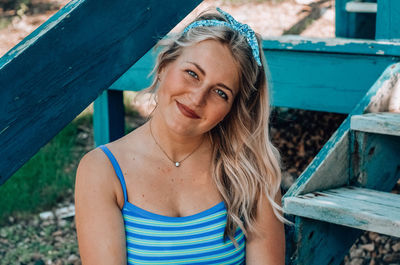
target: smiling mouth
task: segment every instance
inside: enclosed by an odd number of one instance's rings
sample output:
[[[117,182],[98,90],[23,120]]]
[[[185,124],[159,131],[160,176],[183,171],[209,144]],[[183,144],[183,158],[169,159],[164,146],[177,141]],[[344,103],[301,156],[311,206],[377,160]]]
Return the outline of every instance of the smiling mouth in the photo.
[[[186,106],[182,104],[177,101],[176,102],[176,103],[178,107],[178,108],[183,115],[189,118],[196,119],[200,119],[200,115],[199,117],[193,110]]]

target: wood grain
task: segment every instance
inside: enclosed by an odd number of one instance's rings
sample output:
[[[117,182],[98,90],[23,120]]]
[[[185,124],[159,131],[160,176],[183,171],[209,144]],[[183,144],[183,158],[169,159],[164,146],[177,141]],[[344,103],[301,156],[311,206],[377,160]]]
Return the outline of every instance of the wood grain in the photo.
[[[0,59],[0,148],[0,184],[4,183],[9,177],[86,107],[100,95],[102,91],[109,87],[155,44],[157,40],[168,32],[201,1],[157,1],[153,0],[147,1],[132,0],[126,1],[90,0],[75,0],[67,5]]]

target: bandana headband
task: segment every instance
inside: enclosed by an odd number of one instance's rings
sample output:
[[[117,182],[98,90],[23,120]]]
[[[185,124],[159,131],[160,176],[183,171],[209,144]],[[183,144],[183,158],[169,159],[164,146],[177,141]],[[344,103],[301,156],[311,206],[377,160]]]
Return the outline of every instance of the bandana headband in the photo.
[[[225,12],[219,8],[216,8],[218,12],[225,16],[225,17],[229,22],[222,21],[213,19],[211,20],[202,20],[196,21],[189,25],[184,29],[183,33],[185,33],[191,29],[197,27],[221,26],[225,26],[230,28],[238,32],[245,37],[247,42],[252,50],[252,54],[258,65],[261,66],[261,61],[259,52],[259,48],[257,40],[255,33],[247,24],[243,24],[237,21],[229,14]]]

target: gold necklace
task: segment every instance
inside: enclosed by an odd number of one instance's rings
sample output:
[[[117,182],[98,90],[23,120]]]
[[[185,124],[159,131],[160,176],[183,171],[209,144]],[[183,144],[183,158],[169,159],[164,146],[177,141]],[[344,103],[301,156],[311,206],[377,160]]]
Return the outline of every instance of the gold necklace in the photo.
[[[180,161],[176,161],[172,160],[169,156],[157,141],[154,136],[152,131],[152,127],[151,124],[152,120],[151,119],[149,124],[150,130],[150,132],[153,139],[156,144],[159,148],[172,163],[177,167],[179,167],[182,162],[192,155],[195,151],[199,149],[202,144],[204,140],[204,136],[203,138],[199,145],[191,152],[181,160]]]

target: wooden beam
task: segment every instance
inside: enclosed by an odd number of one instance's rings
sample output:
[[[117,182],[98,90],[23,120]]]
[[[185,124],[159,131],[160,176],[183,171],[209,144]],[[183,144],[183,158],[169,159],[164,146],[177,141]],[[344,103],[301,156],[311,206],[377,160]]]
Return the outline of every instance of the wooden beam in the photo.
[[[284,197],[298,196],[299,195],[321,190],[338,187],[350,181],[350,169],[345,176],[336,170],[331,170],[338,167],[343,168],[337,164],[337,158],[345,155],[343,148],[344,141],[348,145],[349,140],[350,120],[352,115],[363,114],[368,107],[372,98],[386,82],[388,82],[400,72],[400,63],[396,63],[388,67],[360,101],[350,114],[328,141],[292,186],[286,193]]]
[[[375,39],[393,40],[400,41],[400,1],[396,0],[378,0],[378,10],[376,24],[376,32]]]
[[[391,135],[400,136],[400,114],[396,113],[382,112],[384,113],[369,113],[361,115],[355,115],[351,117],[351,129],[354,130],[366,132]]]
[[[338,265],[342,264],[345,255],[357,237],[361,235],[362,230],[360,230],[348,227],[297,216],[295,218],[295,229],[292,241],[293,248],[287,248],[287,252],[286,264],[295,265]]]
[[[285,198],[285,205],[286,213],[332,223],[384,234],[391,236],[400,236],[400,195],[390,193],[355,187],[343,187],[341,188],[328,190],[320,192],[315,192],[295,197]]]
[[[155,44],[157,40],[168,32],[192,10],[201,0],[187,1],[182,0],[172,1],[141,0],[119,1],[97,0],[76,0],[69,3],[46,22],[0,59],[0,145],[2,149],[0,153],[0,184],[4,183],[9,177],[86,107],[100,95],[102,91],[109,87]]]
[[[109,89],[104,91],[99,98],[94,101],[93,125],[94,129],[94,138],[95,146],[106,144],[119,138],[125,135],[125,115],[123,99],[123,91],[109,90]]]
[[[346,3],[345,9],[347,12],[364,13],[377,13],[377,3],[360,2],[356,1],[351,1]]]

